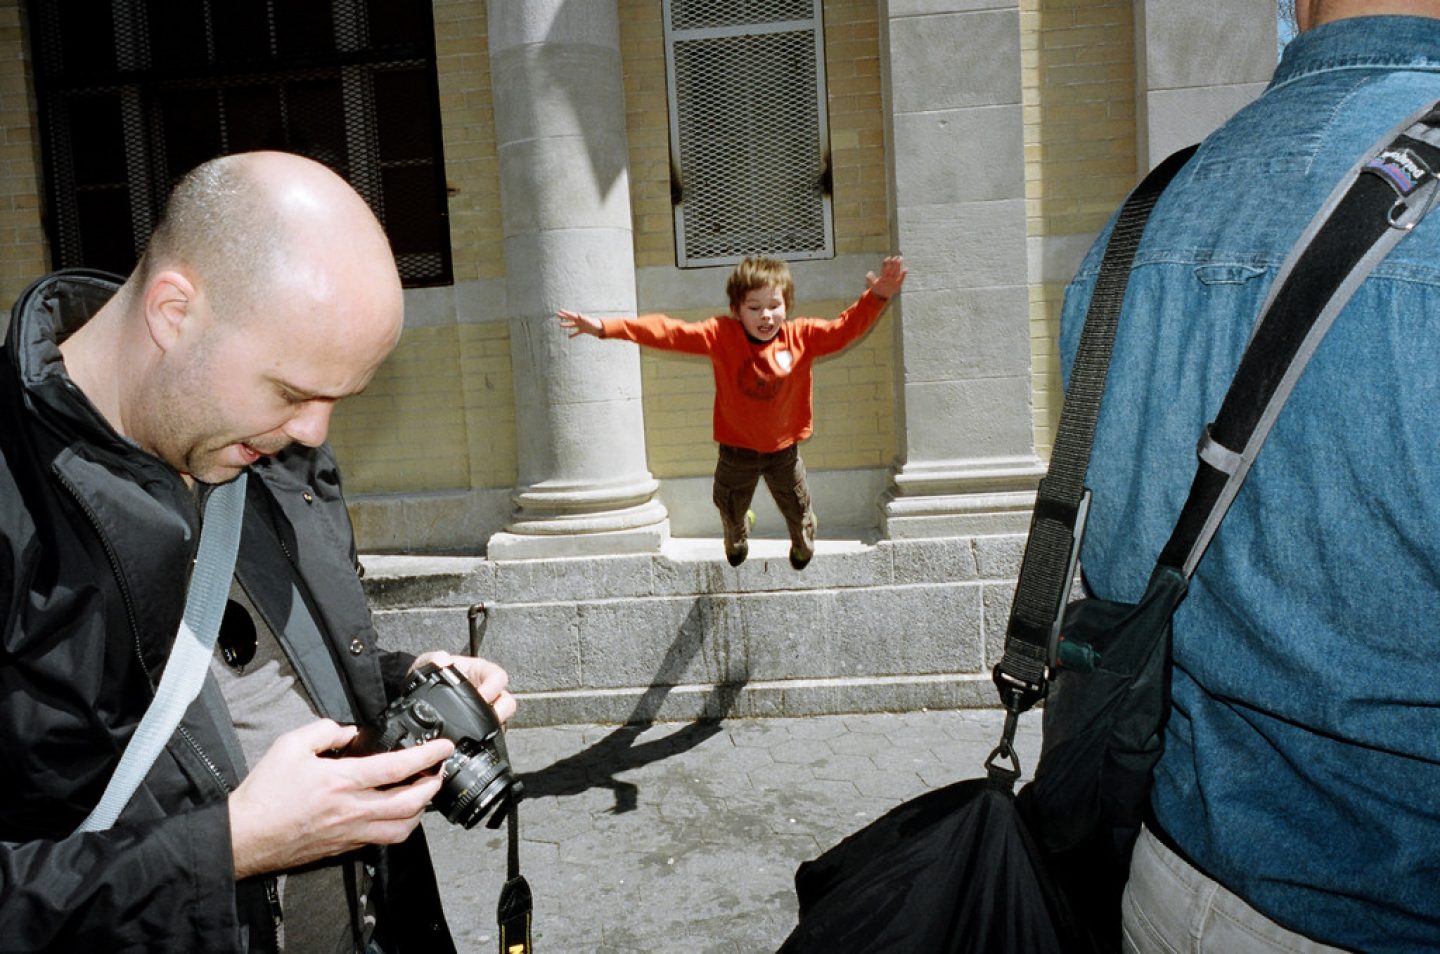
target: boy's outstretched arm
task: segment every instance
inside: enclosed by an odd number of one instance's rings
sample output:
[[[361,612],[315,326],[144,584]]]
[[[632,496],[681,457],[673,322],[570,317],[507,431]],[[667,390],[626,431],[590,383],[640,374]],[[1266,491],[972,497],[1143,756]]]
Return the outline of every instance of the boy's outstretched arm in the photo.
[[[603,330],[601,322],[597,319],[591,318],[580,313],[561,309],[557,311],[557,317],[563,329],[570,331],[569,337],[573,338],[585,333],[597,337],[603,337]]]
[[[881,272],[878,279],[874,272],[867,273],[866,280],[869,291],[876,297],[887,300],[899,292],[907,273],[902,256],[888,256],[882,260]]]

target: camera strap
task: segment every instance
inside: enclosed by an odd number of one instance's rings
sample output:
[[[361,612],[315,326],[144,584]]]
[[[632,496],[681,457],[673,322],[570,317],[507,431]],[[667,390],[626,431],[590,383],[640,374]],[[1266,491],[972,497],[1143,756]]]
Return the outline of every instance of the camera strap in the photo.
[[[518,797],[511,799],[507,809],[508,844],[507,861],[507,878],[500,895],[497,912],[500,954],[531,954],[532,893],[527,881],[520,872],[519,859],[519,846]]]
[[[178,725],[183,714],[200,691],[212,657],[232,579],[245,505],[246,470],[234,480],[212,489],[206,498],[198,552],[189,584],[183,616],[157,690],[123,754],[98,804],[76,831],[102,831],[111,828]]]

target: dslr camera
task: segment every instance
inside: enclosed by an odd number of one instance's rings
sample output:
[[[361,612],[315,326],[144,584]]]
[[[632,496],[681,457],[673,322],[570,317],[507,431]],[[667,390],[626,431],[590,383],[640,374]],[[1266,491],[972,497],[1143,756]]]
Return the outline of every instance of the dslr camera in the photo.
[[[439,736],[453,741],[456,750],[442,765],[443,784],[431,804],[451,822],[471,829],[489,813],[488,828],[497,828],[520,795],[523,786],[512,774],[499,721],[494,711],[457,668],[426,663],[410,674],[401,694],[384,711],[375,727],[363,730],[354,747],[362,753],[378,753],[416,746]]]

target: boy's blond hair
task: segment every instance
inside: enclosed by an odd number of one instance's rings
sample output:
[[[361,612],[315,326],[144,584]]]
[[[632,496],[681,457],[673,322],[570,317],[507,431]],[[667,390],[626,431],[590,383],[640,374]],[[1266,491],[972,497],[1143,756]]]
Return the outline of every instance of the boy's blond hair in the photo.
[[[777,259],[762,257],[746,257],[735,268],[727,281],[726,289],[732,313],[737,313],[746,295],[757,289],[772,286],[779,287],[788,312],[793,308],[794,282],[787,263]]]

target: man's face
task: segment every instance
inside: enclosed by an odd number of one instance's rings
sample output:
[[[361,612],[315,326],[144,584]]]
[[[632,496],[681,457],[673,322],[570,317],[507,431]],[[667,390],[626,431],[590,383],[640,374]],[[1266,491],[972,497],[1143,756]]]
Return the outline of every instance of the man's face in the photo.
[[[764,286],[745,293],[735,314],[750,336],[760,341],[769,341],[777,335],[786,317],[786,305],[780,286]]]
[[[364,389],[400,334],[398,312],[391,333],[381,324],[366,332],[363,324],[335,333],[336,326],[313,313],[263,315],[240,321],[216,322],[202,304],[196,308],[200,326],[161,361],[147,394],[144,415],[149,424],[141,444],[178,470],[208,483],[228,481],[262,456],[273,455],[294,442],[316,447],[326,439],[330,414],[339,399]]]

